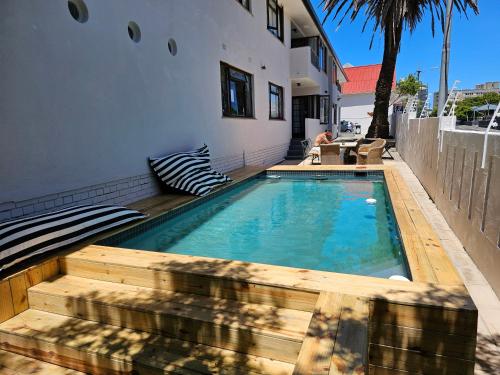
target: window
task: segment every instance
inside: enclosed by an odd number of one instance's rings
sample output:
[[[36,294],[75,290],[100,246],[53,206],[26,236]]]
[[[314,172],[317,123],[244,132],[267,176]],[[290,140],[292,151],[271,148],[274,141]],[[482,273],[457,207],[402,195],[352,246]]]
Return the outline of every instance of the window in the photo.
[[[327,66],[327,50],[326,46],[320,38],[318,38],[318,69],[323,71],[326,72]]]
[[[320,99],[320,123],[323,124],[327,124],[329,123],[330,105],[330,96],[321,96]]]
[[[283,102],[283,88],[274,84],[269,81],[269,119],[284,119]]]
[[[245,8],[249,11],[250,11],[250,0],[235,0],[238,2]]]
[[[247,73],[221,62],[220,68],[221,70],[221,82],[222,104],[222,110],[223,116],[234,117],[244,117],[249,118],[253,117],[253,99],[252,76]]]
[[[69,0],[67,6],[68,4],[68,9],[72,17],[77,21],[81,23],[85,23],[88,19],[88,10],[86,4],[82,1],[84,0]]]
[[[278,6],[277,0],[267,0],[267,26],[268,30],[272,33],[279,39],[282,41],[284,40],[283,23],[283,7]]]

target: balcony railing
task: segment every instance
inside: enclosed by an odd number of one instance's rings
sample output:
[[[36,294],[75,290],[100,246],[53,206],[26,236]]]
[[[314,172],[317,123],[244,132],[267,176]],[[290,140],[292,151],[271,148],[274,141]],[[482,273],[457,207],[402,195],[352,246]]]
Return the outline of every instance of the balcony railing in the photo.
[[[318,44],[318,37],[305,37],[307,38],[303,38],[293,39],[291,41],[291,48],[297,48],[302,47],[309,46],[311,51],[311,62],[319,71],[320,69],[320,64],[319,57],[317,52]]]

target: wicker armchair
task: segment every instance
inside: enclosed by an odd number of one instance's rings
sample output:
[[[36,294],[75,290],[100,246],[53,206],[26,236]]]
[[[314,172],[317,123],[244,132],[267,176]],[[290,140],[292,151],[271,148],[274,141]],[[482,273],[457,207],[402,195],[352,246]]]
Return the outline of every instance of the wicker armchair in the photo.
[[[322,165],[338,165],[343,164],[340,155],[340,144],[336,143],[330,144],[320,144],[320,156]]]
[[[382,164],[382,156],[386,142],[384,139],[379,138],[370,144],[365,145],[361,145],[358,149],[357,156],[357,165],[375,164]]]

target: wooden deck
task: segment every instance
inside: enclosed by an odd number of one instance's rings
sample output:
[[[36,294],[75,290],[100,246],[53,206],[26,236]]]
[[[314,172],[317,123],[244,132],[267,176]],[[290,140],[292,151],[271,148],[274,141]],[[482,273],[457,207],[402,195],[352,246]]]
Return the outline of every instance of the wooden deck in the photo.
[[[414,281],[408,282],[201,257],[131,250],[92,245],[82,245],[0,282],[0,348],[39,360],[94,374],[154,373],[335,374],[399,374],[408,373],[435,374],[472,374],[477,323],[477,310],[432,229],[423,216],[404,182],[396,171],[386,166],[368,166],[356,169],[383,170]],[[166,195],[144,200],[131,205],[153,217],[196,198],[188,196]],[[347,170],[354,166],[276,166],[272,170]],[[258,173],[263,169],[243,169],[231,176],[237,181]]]

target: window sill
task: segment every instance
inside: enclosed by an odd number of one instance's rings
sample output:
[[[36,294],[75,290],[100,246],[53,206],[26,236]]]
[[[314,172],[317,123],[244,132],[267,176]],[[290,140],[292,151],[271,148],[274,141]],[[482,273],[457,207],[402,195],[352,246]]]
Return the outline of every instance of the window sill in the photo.
[[[281,121],[283,122],[287,120],[284,118],[269,118],[269,121]]]
[[[257,118],[255,117],[248,117],[238,116],[222,115],[222,118],[225,119],[233,119],[250,120],[257,120]]]

